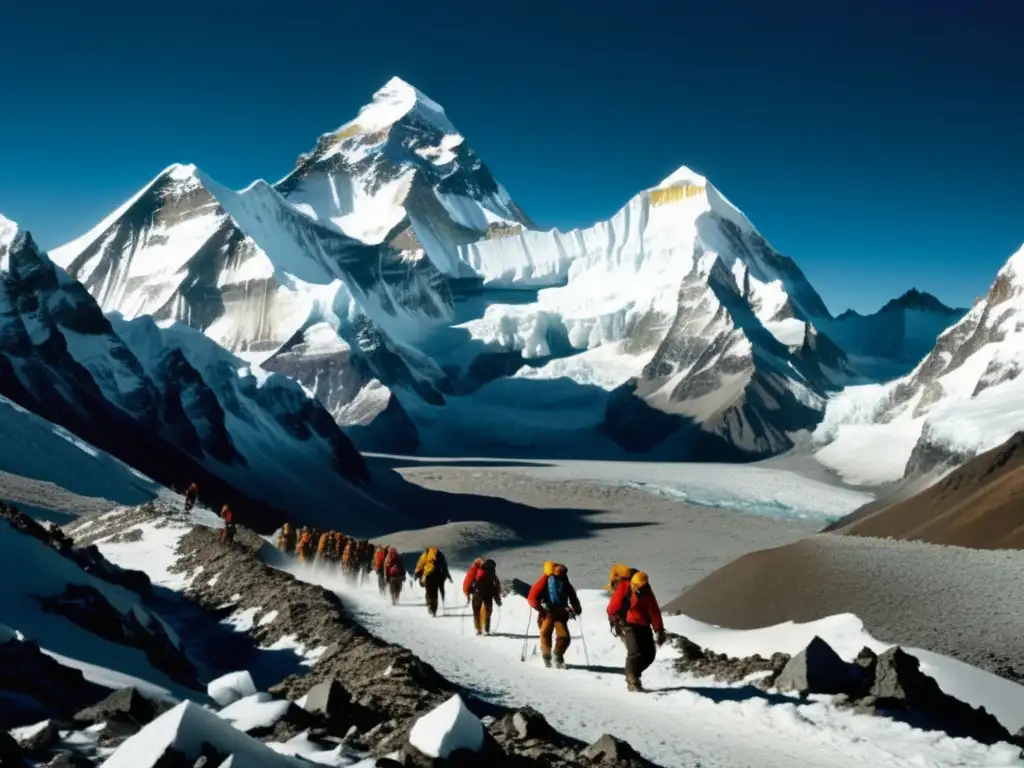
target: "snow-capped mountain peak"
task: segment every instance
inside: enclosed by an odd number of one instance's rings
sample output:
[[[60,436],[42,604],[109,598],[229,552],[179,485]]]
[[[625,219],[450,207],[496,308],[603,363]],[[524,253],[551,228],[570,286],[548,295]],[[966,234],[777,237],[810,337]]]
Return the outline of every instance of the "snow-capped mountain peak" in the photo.
[[[660,189],[687,183],[699,187],[705,187],[707,184],[707,179],[703,176],[697,173],[684,164],[658,184],[655,188]]]

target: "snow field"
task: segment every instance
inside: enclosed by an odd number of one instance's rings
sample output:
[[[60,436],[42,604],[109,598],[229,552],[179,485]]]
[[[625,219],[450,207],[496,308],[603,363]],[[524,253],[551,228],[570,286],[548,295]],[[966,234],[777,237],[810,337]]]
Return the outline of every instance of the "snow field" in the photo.
[[[426,614],[420,589],[407,587],[399,606],[392,608],[377,596],[375,585],[353,590],[338,579],[296,569],[300,577],[339,591],[357,620],[386,640],[405,646],[450,679],[491,700],[512,707],[530,704],[560,730],[590,743],[606,731],[626,740],[652,760],[667,766],[716,768],[755,765],[765,768],[819,768],[823,765],[901,768],[1016,765],[1017,750],[1007,745],[987,746],[917,729],[879,717],[865,717],[838,710],[824,697],[812,697],[807,701],[781,696],[765,696],[751,688],[680,676],[672,669],[673,649],[660,648],[657,662],[644,676],[647,694],[627,693],[623,676],[624,648],[608,631],[604,613],[607,597],[599,591],[580,590],[584,610],[580,620],[570,625],[574,639],[567,655],[567,671],[544,669],[538,655],[535,619],[522,599],[510,595],[495,617],[494,636],[477,638],[454,585],[449,585],[449,602],[443,615],[433,620]],[[746,632],[727,631],[680,617],[666,618],[666,627],[714,650],[745,655],[800,650],[816,633],[849,659],[865,644],[880,650],[886,646],[868,635],[855,617],[847,615],[802,625],[788,625]],[[921,657],[925,668],[948,692],[989,708],[1012,730],[1024,722],[1024,688],[940,656],[907,649]],[[526,664],[517,660],[524,648],[524,627],[529,630]],[[452,573],[458,585],[463,574]]]

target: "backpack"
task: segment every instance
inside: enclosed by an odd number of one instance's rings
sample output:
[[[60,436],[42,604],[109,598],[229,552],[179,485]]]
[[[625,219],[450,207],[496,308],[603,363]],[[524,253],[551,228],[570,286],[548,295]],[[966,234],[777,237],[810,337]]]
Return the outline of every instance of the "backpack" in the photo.
[[[567,579],[552,575],[548,579],[547,587],[548,601],[551,606],[564,608],[568,603],[568,598]]]

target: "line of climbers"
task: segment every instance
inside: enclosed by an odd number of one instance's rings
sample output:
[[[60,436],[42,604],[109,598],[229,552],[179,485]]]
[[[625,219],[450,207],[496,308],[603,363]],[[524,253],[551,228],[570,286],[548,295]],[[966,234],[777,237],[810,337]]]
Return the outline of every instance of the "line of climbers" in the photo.
[[[294,529],[286,522],[277,537],[277,548],[285,554],[298,556],[300,562],[310,567],[329,567],[337,565],[351,582],[360,584],[365,574],[376,573],[379,594],[389,596],[393,606],[397,604],[408,574],[396,548],[355,539],[335,531],[320,532],[309,528]],[[606,610],[610,631],[622,641],[626,649],[625,676],[629,691],[643,691],[641,676],[655,660],[657,648],[664,644],[666,637],[661,611],[646,574],[623,563],[611,567],[605,591],[611,595]],[[548,561],[543,564],[543,573],[528,591],[527,602],[536,613],[542,659],[546,667],[565,668],[565,654],[572,641],[568,623],[582,615],[582,607],[564,564]],[[476,635],[490,634],[494,606],[502,606],[502,587],[493,559],[476,558],[463,579],[462,592],[472,612]],[[427,547],[419,557],[412,577],[425,589],[428,613],[436,618],[439,601],[445,600],[445,581],[453,581],[445,555],[436,547]]]

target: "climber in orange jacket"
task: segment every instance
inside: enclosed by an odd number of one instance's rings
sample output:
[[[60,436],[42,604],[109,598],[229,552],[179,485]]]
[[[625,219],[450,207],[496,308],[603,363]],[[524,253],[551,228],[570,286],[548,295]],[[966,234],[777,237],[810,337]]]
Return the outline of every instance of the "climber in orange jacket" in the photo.
[[[313,561],[315,553],[312,535],[308,528],[303,528],[297,545],[296,550],[300,562],[304,565],[310,565]]]
[[[477,635],[490,634],[491,630],[491,621],[494,603],[501,607],[501,584],[496,573],[496,565],[494,560],[488,559],[472,570],[473,574],[473,580],[469,587],[468,593],[471,597],[474,625]]]
[[[477,573],[484,562],[483,558],[476,558],[470,566],[464,579],[463,584],[463,593],[468,604],[470,601],[472,585],[475,581]]]
[[[608,619],[616,626],[617,633],[624,641],[627,651],[625,669],[627,686],[630,691],[642,691],[641,675],[653,662],[656,656],[656,647],[664,644],[666,637],[661,613],[646,573],[637,570],[629,580],[620,582],[607,606]]]
[[[545,666],[551,667],[553,657],[556,668],[565,668],[564,655],[571,642],[567,621],[583,613],[576,592],[568,578],[568,570],[566,566],[548,561],[544,565],[545,577],[534,584],[528,596],[528,601],[531,607],[538,611],[540,626],[540,649]],[[552,634],[558,636],[552,647]]]
[[[384,546],[378,546],[374,554],[373,563],[373,569],[377,576],[377,581],[379,592],[383,597],[387,591],[387,578],[385,570],[385,562],[387,555],[387,548]]]

